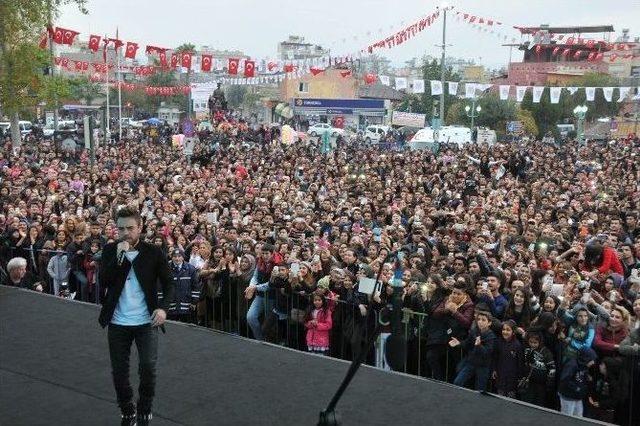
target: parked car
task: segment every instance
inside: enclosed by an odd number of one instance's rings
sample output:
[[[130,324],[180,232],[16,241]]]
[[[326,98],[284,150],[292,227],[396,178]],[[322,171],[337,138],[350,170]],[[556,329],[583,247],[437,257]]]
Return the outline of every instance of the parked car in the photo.
[[[364,139],[366,143],[370,144],[371,143],[379,143],[381,139],[382,139],[386,136],[390,129],[390,126],[376,125],[370,125],[365,130]]]
[[[77,123],[73,120],[58,120],[58,131],[76,132],[78,128]],[[52,137],[54,134],[54,127],[53,123],[49,123],[43,127],[43,131],[44,137]]]
[[[329,124],[325,123],[317,123],[311,126],[310,126],[307,132],[310,136],[314,137],[322,135],[329,130],[331,136],[344,135],[344,129],[337,128],[333,127]]]

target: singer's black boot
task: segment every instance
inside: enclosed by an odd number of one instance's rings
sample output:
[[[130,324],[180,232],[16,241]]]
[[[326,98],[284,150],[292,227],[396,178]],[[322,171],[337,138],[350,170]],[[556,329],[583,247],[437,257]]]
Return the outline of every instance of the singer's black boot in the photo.
[[[151,420],[152,420],[152,414],[150,413],[145,414],[141,413],[138,413],[137,422],[137,426],[147,426],[149,425]]]

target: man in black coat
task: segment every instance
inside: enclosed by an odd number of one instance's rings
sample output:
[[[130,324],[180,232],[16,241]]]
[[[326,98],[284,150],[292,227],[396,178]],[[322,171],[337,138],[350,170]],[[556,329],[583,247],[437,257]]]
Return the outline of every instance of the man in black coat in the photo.
[[[174,298],[174,285],[170,275],[167,262],[159,248],[140,240],[142,227],[140,215],[136,209],[125,207],[117,212],[117,224],[120,241],[116,244],[107,244],[103,251],[100,266],[101,283],[108,291],[98,321],[102,327],[109,326],[108,339],[114,385],[118,402],[122,412],[122,425],[135,425],[137,416],[137,425],[148,425],[151,418],[151,408],[155,391],[157,352],[158,341],[157,327],[164,328],[168,307]],[[131,345],[135,341],[138,349],[140,382],[136,417],[136,407],[133,403],[133,393],[129,380],[129,362]],[[159,293],[162,297],[162,303],[157,302]],[[162,288],[161,292],[157,289],[159,282]]]

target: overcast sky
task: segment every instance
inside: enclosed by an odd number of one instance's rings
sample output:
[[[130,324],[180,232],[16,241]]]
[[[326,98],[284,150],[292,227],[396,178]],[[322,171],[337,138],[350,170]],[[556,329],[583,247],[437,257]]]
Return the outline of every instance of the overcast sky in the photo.
[[[330,48],[334,55],[351,53],[414,22],[434,9],[440,2],[413,0],[181,0],[174,1],[139,0],[88,0],[89,15],[83,15],[73,6],[64,7],[56,25],[81,32],[81,38],[86,39],[90,33],[115,35],[117,25],[121,40],[139,42],[142,53],[147,44],[165,47],[174,47],[184,42],[193,42],[196,46],[207,45],[221,49],[238,49],[255,58],[275,57],[278,42],[286,39],[288,35],[302,35],[309,41]],[[535,26],[545,23],[552,25],[599,25],[612,24],[618,36],[623,28],[629,28],[632,36],[640,36],[640,0],[604,1],[600,0],[459,0],[449,2],[456,10],[503,22],[501,32],[510,37],[521,37],[512,25]],[[451,13],[447,23],[448,55],[476,61],[490,67],[506,66],[509,56],[509,48],[500,45],[505,42],[494,34],[479,32]],[[380,52],[397,64],[423,54],[440,55],[440,50],[433,45],[440,43],[442,35],[442,18],[435,24],[399,47]],[[514,52],[513,61],[523,56]],[[594,34],[593,38],[602,39],[602,34]]]

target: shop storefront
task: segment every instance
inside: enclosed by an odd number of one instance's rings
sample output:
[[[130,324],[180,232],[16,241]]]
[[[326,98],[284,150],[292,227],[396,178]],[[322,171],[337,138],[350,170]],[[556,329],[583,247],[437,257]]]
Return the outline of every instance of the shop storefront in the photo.
[[[388,108],[387,101],[380,99],[336,99],[304,98],[294,98],[292,102],[293,108],[293,113],[301,120],[307,120],[311,123],[322,122],[330,123],[342,127],[352,127],[356,128],[374,124],[384,124]]]

